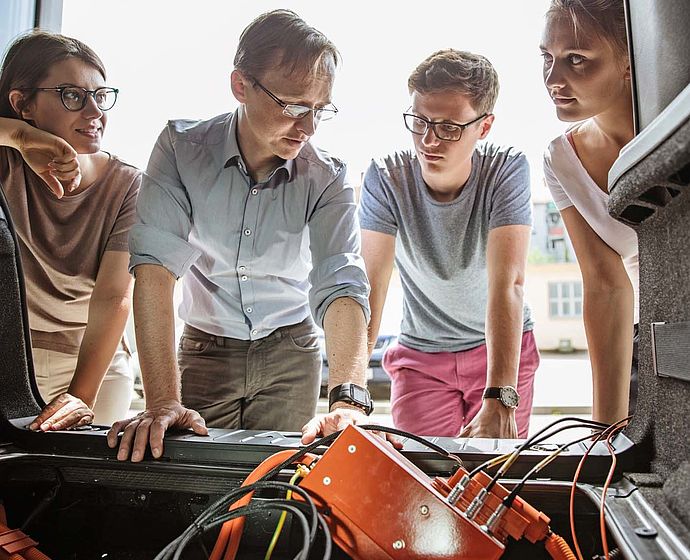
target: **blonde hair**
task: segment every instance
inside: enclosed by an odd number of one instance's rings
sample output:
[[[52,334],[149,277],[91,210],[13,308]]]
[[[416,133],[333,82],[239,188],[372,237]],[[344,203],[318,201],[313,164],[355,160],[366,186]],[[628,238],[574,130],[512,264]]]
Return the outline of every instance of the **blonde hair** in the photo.
[[[590,33],[594,33],[611,44],[618,54],[627,58],[628,50],[627,34],[624,4],[623,0],[553,0],[546,14],[547,18],[552,15],[563,16],[571,20],[576,37]]]

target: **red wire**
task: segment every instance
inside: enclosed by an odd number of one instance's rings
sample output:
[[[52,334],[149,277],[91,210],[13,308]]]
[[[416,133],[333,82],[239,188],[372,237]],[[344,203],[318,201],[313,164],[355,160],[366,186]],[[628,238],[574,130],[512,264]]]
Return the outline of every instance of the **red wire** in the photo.
[[[571,488],[569,509],[571,534],[578,560],[584,560],[578,542],[575,530],[574,509],[574,500],[577,484],[583,465],[589,454],[598,441],[607,438],[607,445],[612,456],[612,466],[609,471],[604,488],[600,513],[600,527],[601,529],[604,517],[603,510],[606,493],[614,472],[616,463],[615,453],[613,449],[610,445],[610,439],[626,426],[631,417],[627,417],[611,425],[595,436],[591,445],[586,451],[580,461],[574,475]],[[605,536],[603,536],[603,542],[607,560],[609,560],[607,544]],[[603,526],[602,533],[604,535],[605,523]]]
[[[578,560],[584,560],[579,545],[575,530],[574,507],[574,498],[578,480],[586,459],[596,443],[603,437],[604,431],[596,435],[591,445],[587,449],[580,461],[574,475],[571,488],[569,509],[571,534],[576,554],[577,554]]]
[[[617,461],[614,450],[611,444],[611,440],[624,427],[620,426],[609,434],[606,440],[606,444],[611,456],[612,460],[608,475],[603,488],[600,509],[600,529],[604,553],[606,560],[610,560],[606,534],[605,513],[605,503],[609,486],[614,473]]]

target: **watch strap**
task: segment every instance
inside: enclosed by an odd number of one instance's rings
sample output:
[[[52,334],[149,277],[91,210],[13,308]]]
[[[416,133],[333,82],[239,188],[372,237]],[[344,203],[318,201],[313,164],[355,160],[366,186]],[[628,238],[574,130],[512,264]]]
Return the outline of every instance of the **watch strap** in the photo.
[[[485,399],[489,398],[496,399],[505,407],[511,409],[516,409],[520,401],[520,396],[515,387],[508,385],[509,386],[495,387],[489,387],[485,388],[482,398]]]
[[[365,414],[370,415],[373,411],[373,403],[369,392],[366,388],[353,383],[344,383],[333,388],[329,393],[329,410],[337,402],[342,402],[356,407],[362,410]]]
[[[483,399],[489,398],[500,399],[501,397],[501,387],[486,387],[482,396]]]

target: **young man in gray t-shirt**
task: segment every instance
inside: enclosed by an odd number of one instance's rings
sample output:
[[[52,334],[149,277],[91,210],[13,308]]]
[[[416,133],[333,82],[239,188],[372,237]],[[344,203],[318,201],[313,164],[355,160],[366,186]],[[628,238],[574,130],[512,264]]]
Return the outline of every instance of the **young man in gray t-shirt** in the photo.
[[[529,310],[523,303],[524,272],[531,228],[529,168],[525,156],[514,149],[484,143],[494,119],[492,112],[498,93],[498,77],[489,61],[481,56],[449,49],[434,53],[419,65],[408,80],[412,106],[403,117],[414,141],[414,150],[394,154],[381,161],[373,161],[364,178],[360,211],[364,260],[371,285],[369,339],[370,353],[376,341],[394,260],[397,264],[403,288],[403,317],[399,343],[384,356],[384,366],[391,377],[391,406],[396,427],[424,435],[515,438],[527,436],[532,399],[534,374],[539,362]]]

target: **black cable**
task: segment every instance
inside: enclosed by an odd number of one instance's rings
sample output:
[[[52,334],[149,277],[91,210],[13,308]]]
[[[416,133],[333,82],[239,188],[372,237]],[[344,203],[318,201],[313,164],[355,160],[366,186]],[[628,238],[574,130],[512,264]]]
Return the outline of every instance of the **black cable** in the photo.
[[[608,425],[594,421],[572,417],[565,417],[555,421],[541,429],[522,444],[517,447],[515,451],[520,453],[529,447],[543,442],[564,430],[579,427],[605,428]],[[561,428],[542,436],[543,433],[557,424],[566,421],[573,421],[577,423]],[[472,477],[482,470],[489,461],[483,463],[470,472],[468,476]]]
[[[325,544],[325,549],[323,557],[324,560],[329,560],[332,550],[332,540],[330,531],[324,517],[319,513],[317,513],[317,519],[319,524],[324,532]],[[254,504],[259,508],[269,508],[269,504],[280,504],[292,506],[301,510],[308,510],[308,504],[302,502],[291,500],[286,500],[272,499],[271,501],[261,502]],[[203,526],[203,530],[207,530],[225,522],[226,513],[212,521],[212,525]],[[310,551],[314,543],[310,542],[308,544],[308,550]]]
[[[574,417],[566,417],[556,420],[540,430],[529,438],[516,449],[513,454],[518,455],[533,445],[540,443],[562,431],[578,427],[590,427],[605,428],[609,425],[598,422]],[[490,491],[504,472],[499,469],[486,487],[487,492]],[[545,434],[546,431],[565,421],[577,422],[571,425],[559,428],[550,433]],[[479,466],[469,475],[472,477],[483,468],[483,464]]]
[[[505,510],[512,506],[519,493],[523,488],[529,478],[546,466],[568,447],[589,439],[594,438],[594,440],[583,457],[583,460],[596,443],[608,435],[609,438],[623,429],[622,423],[628,420],[627,418],[606,427],[595,434],[589,434],[585,436],[561,445],[545,459],[536,464],[519,482],[502,501],[500,505],[488,519],[487,525],[491,530]],[[583,425],[591,425],[592,421],[583,421],[576,424],[562,427],[536,440],[537,441],[542,441],[561,431],[578,427],[578,424]],[[553,427],[554,423],[539,433]],[[499,471],[492,481],[500,475]],[[487,486],[488,491],[491,486]]]
[[[618,548],[614,548],[609,551],[609,560],[616,560],[623,559],[622,551]],[[606,560],[605,555],[598,555],[598,554],[591,559],[593,560]]]
[[[54,485],[46,495],[27,517],[20,528],[22,532],[27,533],[27,530],[31,523],[51,505],[56,499],[64,481],[64,478],[59,468],[53,467],[56,477],[56,481]]]
[[[305,501],[309,505],[311,517],[314,521],[309,532],[309,538],[310,544],[313,544],[316,534],[318,512],[314,503],[311,497],[306,490],[296,485],[277,481],[265,481],[259,480],[252,484],[241,488],[245,491],[241,495],[260,489],[272,489],[289,490],[300,495]],[[226,505],[228,506],[237,501],[236,498]]]
[[[227,508],[246,494],[259,489],[272,489],[289,490],[300,495],[309,507],[313,523],[308,532],[310,545],[315,541],[318,518],[318,512],[313,501],[307,492],[302,488],[292,484],[276,481],[258,481],[252,484],[238,488],[230,492],[215,502],[205,510],[184,530],[182,534],[170,543],[156,556],[156,560],[164,560],[170,558],[170,553],[175,550],[181,541],[186,540],[190,534],[195,535],[197,530],[202,527],[215,515],[219,513],[223,516]]]
[[[271,479],[285,469],[289,468],[292,464],[300,459],[310,452],[321,446],[328,445],[334,441],[339,436],[342,431],[338,431],[312,442],[312,443],[296,452],[282,463],[278,465],[259,479],[259,481],[263,481]]]
[[[288,500],[272,499],[271,501],[261,502],[226,512],[202,525],[197,526],[194,533],[185,538],[184,546],[187,546],[187,541],[199,532],[203,533],[229,520],[251,514],[263,509],[278,509],[274,505],[280,505],[293,507],[299,510],[305,510],[311,513],[309,504],[303,502]],[[330,531],[326,522],[322,515],[317,512],[317,519],[324,533],[325,541],[324,560],[329,560],[332,552],[332,541]],[[308,540],[304,543],[303,549],[309,552],[314,544]],[[306,535],[310,535],[310,530],[308,526],[304,525]]]
[[[178,559],[184,549],[192,538],[209,530],[226,521],[251,514],[266,509],[281,509],[286,510],[281,505],[273,502],[267,502],[265,503],[248,505],[231,511],[209,521],[203,525],[193,525],[193,530],[182,535],[175,543],[173,559]],[[296,516],[301,515],[304,522],[303,526],[305,542],[308,546],[308,538],[309,530],[305,515],[299,511]],[[291,510],[290,513],[296,513]],[[290,507],[294,507],[293,503]]]
[[[401,430],[387,426],[369,425],[360,425],[359,428],[372,431],[378,431],[397,435],[411,439],[434,451],[447,458],[452,459],[462,465],[462,461],[456,456],[445,449],[431,442],[420,436]]]
[[[269,480],[285,469],[290,467],[293,463],[300,459],[308,453],[317,448],[331,443],[343,432],[340,430],[313,442],[300,450],[260,478],[259,480]],[[462,464],[460,459],[443,448],[421,437],[414,434],[386,426],[372,425],[367,424],[365,425],[357,425],[360,429],[364,429],[370,431],[378,431],[406,437],[415,441],[435,451],[445,457]]]
[[[503,505],[509,508],[512,504],[521,490],[529,479],[540,470],[538,463],[526,474],[503,501]],[[591,434],[561,445],[560,449],[557,450],[559,454],[567,447],[589,439],[593,436]],[[575,427],[574,425],[569,427]]]
[[[179,560],[189,541],[196,535],[198,530],[201,533],[212,529],[230,520],[266,510],[278,510],[287,511],[299,520],[302,530],[302,534],[303,538],[302,547],[298,556],[302,560],[306,560],[311,550],[311,544],[309,538],[310,531],[309,524],[303,512],[293,503],[283,503],[282,501],[274,500],[263,503],[251,504],[225,513],[203,525],[196,527],[195,531],[185,536],[177,545],[172,560]]]

